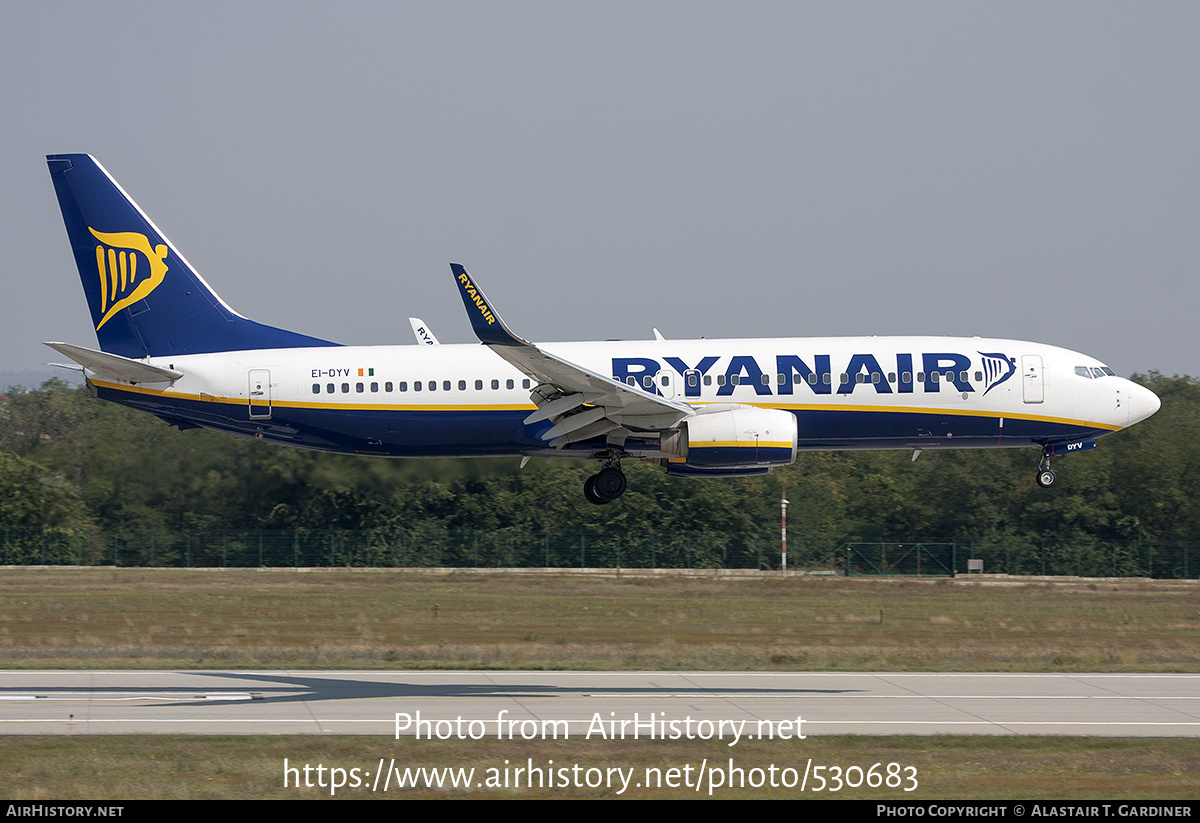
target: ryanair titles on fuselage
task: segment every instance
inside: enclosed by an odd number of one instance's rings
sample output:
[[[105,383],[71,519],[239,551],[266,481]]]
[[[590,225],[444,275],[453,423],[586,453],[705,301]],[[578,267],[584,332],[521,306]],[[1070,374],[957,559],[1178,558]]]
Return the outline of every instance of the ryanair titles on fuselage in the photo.
[[[880,395],[951,392],[984,396],[1017,373],[1016,359],[1000,352],[979,352],[975,359],[959,352],[938,352],[882,354],[858,353],[838,356],[839,371],[834,371],[834,355],[700,355],[651,357],[641,356],[611,356],[611,375],[616,380],[662,396],[659,376],[667,372],[679,376],[673,381],[687,399],[708,396],[732,397],[737,389],[740,398],[751,388],[757,396],[789,396],[806,393],[822,396],[852,395],[856,390]],[[374,368],[348,368],[325,365],[310,370],[312,379],[374,376]],[[446,353],[454,347],[441,347]]]
[[[957,352],[926,352],[919,355],[899,353],[882,364],[876,354],[854,353],[840,372],[833,372],[830,354],[815,354],[808,359],[792,354],[778,354],[770,368],[751,355],[736,355],[728,358],[723,371],[716,366],[725,358],[709,355],[689,363],[678,357],[668,356],[661,359],[682,377],[693,373],[698,379],[684,382],[685,396],[701,397],[702,385],[717,384],[717,396],[730,396],[738,386],[751,386],[758,395],[793,395],[801,384],[817,395],[851,394],[858,388],[882,394],[912,394],[920,383],[924,392],[937,393],[944,384],[951,391],[974,393],[979,385],[984,395],[1005,382],[1017,372],[1016,359],[999,352],[981,352],[973,374],[972,357]],[[649,388],[658,384],[656,377],[665,367],[657,359],[645,357],[612,357],[612,375],[619,381]]]

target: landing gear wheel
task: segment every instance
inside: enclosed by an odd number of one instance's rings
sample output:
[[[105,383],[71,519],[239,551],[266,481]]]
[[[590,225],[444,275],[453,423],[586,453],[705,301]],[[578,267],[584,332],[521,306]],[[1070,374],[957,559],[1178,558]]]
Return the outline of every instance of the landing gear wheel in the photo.
[[[596,490],[596,483],[598,475],[592,475],[585,481],[584,490],[585,498],[591,503],[597,505],[603,505],[613,501],[610,499],[600,496]]]
[[[1039,470],[1036,479],[1038,485],[1043,488],[1049,488],[1055,481],[1055,473],[1049,469],[1045,469],[1043,470]]]
[[[602,469],[595,477],[594,490],[609,501],[616,500],[627,490],[627,480],[621,469],[610,467]]]

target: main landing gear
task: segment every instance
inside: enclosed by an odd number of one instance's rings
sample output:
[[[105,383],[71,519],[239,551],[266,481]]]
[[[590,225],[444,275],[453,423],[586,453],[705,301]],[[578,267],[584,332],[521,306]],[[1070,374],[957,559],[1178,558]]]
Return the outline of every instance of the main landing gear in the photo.
[[[1050,466],[1050,455],[1043,454],[1036,477],[1037,485],[1043,488],[1049,488],[1055,481],[1055,475]]]
[[[603,505],[618,499],[627,489],[627,480],[619,465],[619,458],[603,458],[602,467],[598,473],[589,477],[584,484],[584,493],[587,500],[596,505]]]

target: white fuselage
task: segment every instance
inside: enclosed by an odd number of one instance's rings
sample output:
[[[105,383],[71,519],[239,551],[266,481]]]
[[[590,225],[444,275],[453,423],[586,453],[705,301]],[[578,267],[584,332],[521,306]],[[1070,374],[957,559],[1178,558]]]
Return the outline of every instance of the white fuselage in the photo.
[[[734,404],[792,411],[799,421],[799,449],[995,447],[1036,445],[1099,436],[1142,420],[1159,408],[1153,393],[1114,374],[1095,358],[1053,346],[1012,340],[933,337],[870,337],[628,341],[545,344],[540,348],[581,367],[695,407]],[[134,387],[94,380],[102,395],[180,422],[319,449],[400,456],[477,456],[554,453],[577,457],[597,444],[553,451],[520,421],[534,408],[529,392],[537,384],[483,345],[327,347],[241,351],[146,360],[185,373],[172,386]],[[630,454],[657,454],[657,435],[629,445]]]

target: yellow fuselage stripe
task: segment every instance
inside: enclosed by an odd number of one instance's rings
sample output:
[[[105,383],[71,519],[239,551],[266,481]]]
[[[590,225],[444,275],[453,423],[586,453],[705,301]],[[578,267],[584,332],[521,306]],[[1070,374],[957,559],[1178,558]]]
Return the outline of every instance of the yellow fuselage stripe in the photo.
[[[861,405],[839,405],[835,404],[777,404],[751,403],[741,404],[762,408],[792,411],[838,411],[868,413],[933,414],[1024,420],[1118,431],[1125,427],[1101,422],[994,410],[980,410],[931,407]],[[522,411],[536,409],[533,403],[489,404],[484,403],[464,404],[393,404],[365,403],[318,403],[272,400],[271,407],[316,410],[442,411]],[[164,397],[174,399],[237,405],[246,405],[251,401],[247,398],[236,398],[153,389],[110,382],[92,378],[92,384],[117,391]],[[266,406],[266,401],[254,399],[256,403]]]

